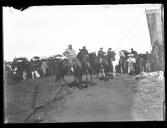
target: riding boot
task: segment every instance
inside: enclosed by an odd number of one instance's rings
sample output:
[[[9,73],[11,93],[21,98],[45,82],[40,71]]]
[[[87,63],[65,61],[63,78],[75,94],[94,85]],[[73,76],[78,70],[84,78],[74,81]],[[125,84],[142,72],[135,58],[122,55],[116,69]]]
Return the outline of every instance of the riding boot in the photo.
[[[69,65],[67,75],[70,75],[71,73],[71,67]]]

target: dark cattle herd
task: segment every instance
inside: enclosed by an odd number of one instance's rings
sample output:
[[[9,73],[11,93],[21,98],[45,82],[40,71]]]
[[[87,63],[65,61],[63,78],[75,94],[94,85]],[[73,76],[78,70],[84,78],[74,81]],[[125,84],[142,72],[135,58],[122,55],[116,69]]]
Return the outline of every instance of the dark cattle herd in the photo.
[[[131,53],[125,50],[122,50],[118,53],[114,53],[113,56],[111,56],[105,55],[100,63],[98,56],[94,52],[86,54],[85,54],[80,51],[77,55],[76,59],[73,66],[74,71],[70,74],[75,76],[75,80],[78,80],[78,82],[82,83],[82,76],[84,75],[86,76],[86,80],[88,80],[88,75],[90,75],[91,83],[92,85],[92,75],[96,75],[98,79],[100,71],[102,73],[104,78],[111,78],[115,77],[114,73],[119,73],[123,74],[136,75],[142,72],[149,72],[154,71],[156,70],[156,66],[155,59],[156,59],[153,54],[147,52],[146,54]],[[61,58],[64,56],[60,55],[54,55],[56,56],[51,56],[47,58],[43,59],[37,56],[34,56],[30,61],[26,58],[24,57],[16,58],[11,62],[4,61],[5,72],[4,72],[7,77],[7,80],[11,79],[17,82],[21,80],[30,79],[36,79],[44,77],[55,76],[55,81],[58,81],[62,79],[67,73],[68,75],[69,68],[69,64],[67,59],[65,58]],[[115,55],[119,54],[119,58],[118,62],[115,66],[113,61],[116,61]]]

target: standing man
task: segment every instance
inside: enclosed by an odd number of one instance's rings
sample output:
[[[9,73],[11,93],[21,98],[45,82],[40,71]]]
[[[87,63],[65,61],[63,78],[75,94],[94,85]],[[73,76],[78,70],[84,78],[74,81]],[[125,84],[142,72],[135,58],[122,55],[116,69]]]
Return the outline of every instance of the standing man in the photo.
[[[128,63],[128,73],[130,74],[134,74],[135,72],[134,63],[136,63],[136,61],[134,57],[133,56],[135,55],[131,54],[127,55],[130,57],[127,59]]]
[[[63,53],[64,56],[67,57],[67,58],[69,62],[69,69],[68,73],[70,74],[70,71],[74,72],[72,71],[74,71],[73,66],[73,61],[76,57],[76,53],[74,49],[73,49],[71,44],[69,45],[68,46],[68,47]]]
[[[149,57],[148,50],[146,53],[146,70],[148,73],[152,71],[151,70],[150,59]]]
[[[48,66],[44,59],[42,61],[41,68],[43,75],[43,77],[45,77],[47,72]],[[37,74],[37,73],[36,72],[36,74]]]

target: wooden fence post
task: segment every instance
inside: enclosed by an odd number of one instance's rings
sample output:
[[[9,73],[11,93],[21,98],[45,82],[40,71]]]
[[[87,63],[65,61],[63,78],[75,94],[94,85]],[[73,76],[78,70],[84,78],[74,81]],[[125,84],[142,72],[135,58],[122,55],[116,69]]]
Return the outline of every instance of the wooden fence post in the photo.
[[[39,84],[37,83],[36,82],[35,87],[32,98],[32,103],[31,108],[34,108],[35,106],[37,97]]]
[[[35,105],[38,92],[39,83],[36,83],[35,86],[35,88],[33,92],[32,99],[31,109],[32,109],[28,115],[23,121],[24,123],[28,121],[34,113],[35,111]]]

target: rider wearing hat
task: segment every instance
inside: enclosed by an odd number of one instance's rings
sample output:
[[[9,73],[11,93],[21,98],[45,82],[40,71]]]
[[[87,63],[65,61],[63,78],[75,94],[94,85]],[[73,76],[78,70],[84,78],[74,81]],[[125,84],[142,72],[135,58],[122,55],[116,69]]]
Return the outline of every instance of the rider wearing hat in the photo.
[[[76,57],[76,53],[74,49],[73,49],[71,44],[69,45],[68,46],[68,47],[63,53],[64,56],[68,58],[66,59],[72,59]]]
[[[132,49],[134,48],[131,48],[131,55],[132,53],[135,57],[137,54],[137,52]]]
[[[88,49],[87,51],[86,46],[82,46],[84,47],[79,51],[83,54],[86,55],[88,55]]]
[[[107,52],[107,56],[108,56],[113,59],[114,53],[114,51],[112,51],[112,48],[108,48]]]
[[[76,53],[74,49],[73,49],[71,44],[69,45],[68,46],[68,47],[63,53],[64,56],[68,59],[69,63],[69,73],[71,68],[71,71],[75,70],[73,68],[73,61],[76,57]]]
[[[99,59],[105,57],[103,56],[107,53],[105,51],[104,53],[102,46],[98,52],[98,57]]]
[[[103,66],[102,64],[104,56],[106,53],[104,52],[102,46],[98,52],[98,55],[99,61],[101,65],[101,69]]]

